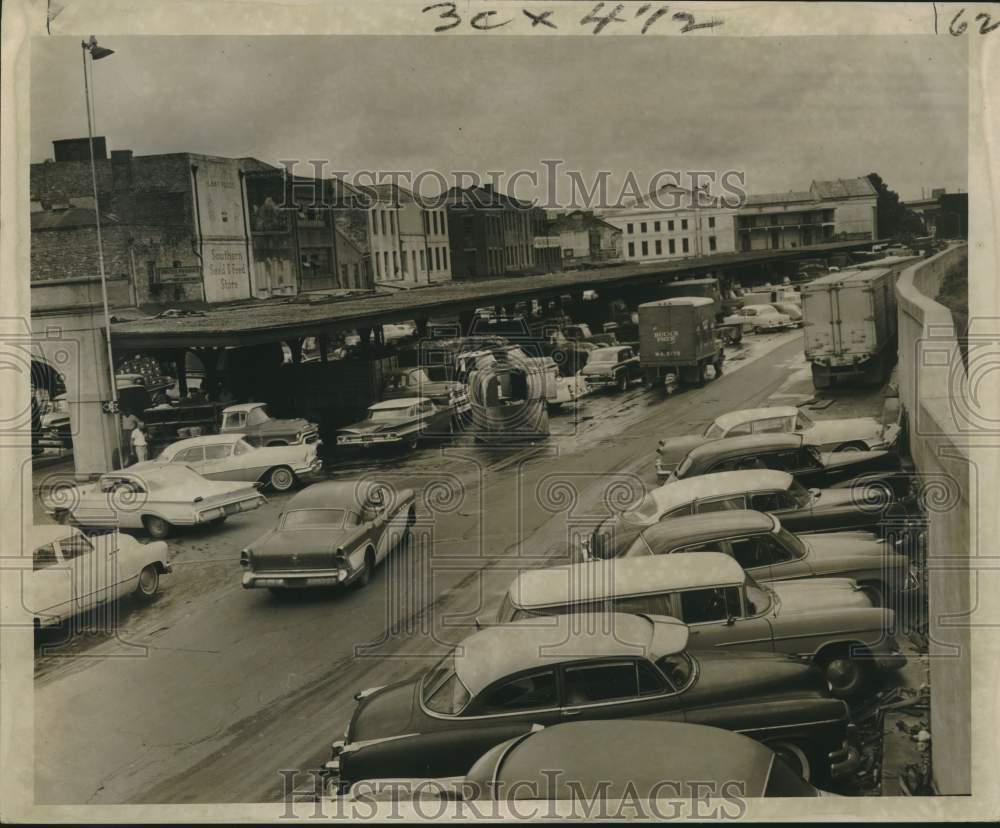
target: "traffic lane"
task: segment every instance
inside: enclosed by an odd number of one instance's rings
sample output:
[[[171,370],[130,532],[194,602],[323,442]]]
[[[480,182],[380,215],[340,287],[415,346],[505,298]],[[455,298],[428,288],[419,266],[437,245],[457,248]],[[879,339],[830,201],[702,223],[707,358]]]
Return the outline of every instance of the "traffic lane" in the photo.
[[[348,671],[339,665],[324,678],[279,700],[238,730],[224,748],[135,799],[144,802],[203,801],[225,797],[226,801],[277,801],[283,793],[279,770],[318,768],[328,756],[329,742],[341,735],[354,708],[353,694],[363,687],[390,683],[422,672],[445,652],[444,642],[457,642],[472,631],[476,615],[491,617],[510,582],[522,568],[542,565],[551,552],[564,546],[574,527],[589,526],[606,513],[606,496],[613,477],[631,483],[651,461],[641,446],[649,444],[649,436],[701,417],[718,401],[721,385],[709,395],[709,388],[678,396],[641,427],[645,438],[639,444],[612,440],[600,452],[602,471],[594,473],[594,455],[584,452],[562,456],[553,484],[566,480],[578,491],[575,503],[562,506],[551,497],[523,498],[524,491],[539,492],[540,481],[553,475],[553,457],[544,453],[523,460],[516,470],[517,485],[491,486],[487,494],[488,508],[483,513],[485,524],[479,536],[434,537],[435,576],[441,575],[433,592],[439,595],[432,614],[407,628],[401,626],[370,653],[378,658],[356,657]],[[730,390],[722,399],[734,406],[759,404],[782,379],[767,379],[765,371],[729,380]],[[479,545],[488,555],[470,558],[463,551]],[[268,756],[269,768],[259,760],[262,755]],[[674,425],[663,425],[664,413],[667,417]],[[390,580],[389,570],[381,577]],[[305,776],[298,783],[308,785]]]
[[[183,801],[187,799],[239,801],[246,790],[254,797],[273,798],[277,768],[325,750],[328,720],[340,729],[354,705],[352,695],[360,683],[382,683],[427,665],[419,651],[416,666],[405,644],[422,647],[431,637],[387,635],[393,617],[407,618],[443,596],[462,597],[436,606],[432,621],[453,623],[447,632],[467,634],[472,619],[498,598],[518,567],[542,562],[517,560],[512,568],[481,584],[474,581],[479,568],[523,550],[547,550],[567,537],[568,518],[540,508],[529,493],[554,462],[548,456],[532,476],[524,477],[532,462],[483,471],[474,459],[470,463],[489,489],[477,501],[475,484],[468,504],[434,516],[434,556],[465,558],[458,567],[399,581],[383,574],[379,589],[330,597],[310,596],[284,603],[272,601],[267,593],[245,593],[238,585],[237,549],[246,541],[232,530],[255,537],[257,528],[228,523],[209,544],[214,556],[223,536],[229,538],[231,580],[220,574],[200,579],[207,590],[200,599],[178,604],[174,612],[135,641],[150,647],[145,658],[116,658],[110,642],[95,649],[83,668],[69,681],[42,682],[37,697],[46,714],[40,723],[37,749],[39,791],[53,793],[55,801]],[[658,433],[707,415],[720,397],[731,407],[754,404],[776,379],[765,369],[676,396],[636,425],[636,432]],[[608,472],[632,462],[631,475],[650,465],[652,442],[608,439],[598,454],[579,450],[557,461],[576,476],[571,484],[601,496]],[[316,705],[330,700],[319,735],[315,720],[296,718],[295,712],[306,698]],[[370,651],[379,658],[354,658],[354,644],[385,640],[391,650]],[[243,750],[265,737],[271,768]],[[396,593],[409,595],[412,612],[385,597],[394,582]],[[551,523],[548,539],[534,535],[540,521]],[[436,461],[455,469],[455,456],[445,451]],[[431,585],[420,595],[406,588],[417,582]],[[184,596],[179,577],[171,591]],[[93,744],[109,745],[97,758]],[[422,471],[414,485],[431,479]],[[106,688],[116,689],[111,705]],[[454,625],[456,615],[470,623]],[[192,540],[179,537],[177,547]]]

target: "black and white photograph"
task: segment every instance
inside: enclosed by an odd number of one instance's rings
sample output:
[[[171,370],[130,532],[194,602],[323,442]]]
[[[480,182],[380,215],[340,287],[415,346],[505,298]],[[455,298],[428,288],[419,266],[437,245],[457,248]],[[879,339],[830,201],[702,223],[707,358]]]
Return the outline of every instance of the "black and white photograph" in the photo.
[[[997,7],[989,4],[754,4],[498,0],[289,3],[51,2],[4,5],[2,440],[3,471],[2,756],[7,768],[0,816],[13,821],[539,820],[954,819],[997,818],[996,481],[1000,388],[994,192]]]

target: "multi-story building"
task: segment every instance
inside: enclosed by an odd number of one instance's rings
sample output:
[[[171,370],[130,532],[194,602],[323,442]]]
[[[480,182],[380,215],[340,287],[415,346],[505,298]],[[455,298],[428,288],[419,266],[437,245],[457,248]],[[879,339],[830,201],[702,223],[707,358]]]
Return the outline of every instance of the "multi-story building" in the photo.
[[[379,201],[378,209],[384,204],[391,204],[396,208],[400,269],[395,281],[413,285],[436,283],[451,280],[451,273],[447,210],[443,205],[422,200],[404,188],[393,184],[381,184],[367,189],[375,193]]]
[[[467,189],[453,188],[446,193],[452,274],[455,279],[530,273],[536,270],[534,238],[538,236],[539,216],[544,216],[544,211],[514,197],[494,191],[492,183]]]
[[[601,218],[621,231],[622,258],[635,261],[668,260],[711,255],[735,251],[734,209],[720,206],[700,206],[699,194],[669,184],[630,207],[612,209],[603,213]]]
[[[869,180],[865,177],[830,181],[813,181],[808,191],[748,196],[744,205],[739,208],[736,220],[737,244],[740,251],[795,248],[844,240],[877,238],[877,193]]]
[[[359,187],[361,191],[369,197],[368,229],[373,266],[373,276],[376,284],[389,284],[402,282],[404,278],[399,223],[401,209],[398,201],[389,191],[381,192],[375,187]]]
[[[615,260],[621,257],[622,232],[620,228],[595,215],[593,211],[576,210],[556,217],[550,223],[549,234],[557,236],[560,241],[562,266],[567,267],[582,264],[591,264]]]

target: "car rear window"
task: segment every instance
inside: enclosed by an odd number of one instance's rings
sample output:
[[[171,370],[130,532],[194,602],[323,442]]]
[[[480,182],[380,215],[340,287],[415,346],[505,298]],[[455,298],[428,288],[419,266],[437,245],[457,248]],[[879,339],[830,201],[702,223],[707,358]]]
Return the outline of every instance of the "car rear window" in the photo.
[[[345,509],[301,509],[287,512],[282,523],[282,529],[291,529],[310,528],[322,526],[330,526],[343,527],[345,517]]]

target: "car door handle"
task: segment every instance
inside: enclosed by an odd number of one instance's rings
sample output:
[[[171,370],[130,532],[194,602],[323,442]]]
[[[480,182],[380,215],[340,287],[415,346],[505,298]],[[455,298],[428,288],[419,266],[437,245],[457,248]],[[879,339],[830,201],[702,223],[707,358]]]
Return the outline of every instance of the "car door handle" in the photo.
[[[563,709],[560,714],[564,717],[569,717],[578,716],[581,714],[582,710],[578,708],[574,709]]]

